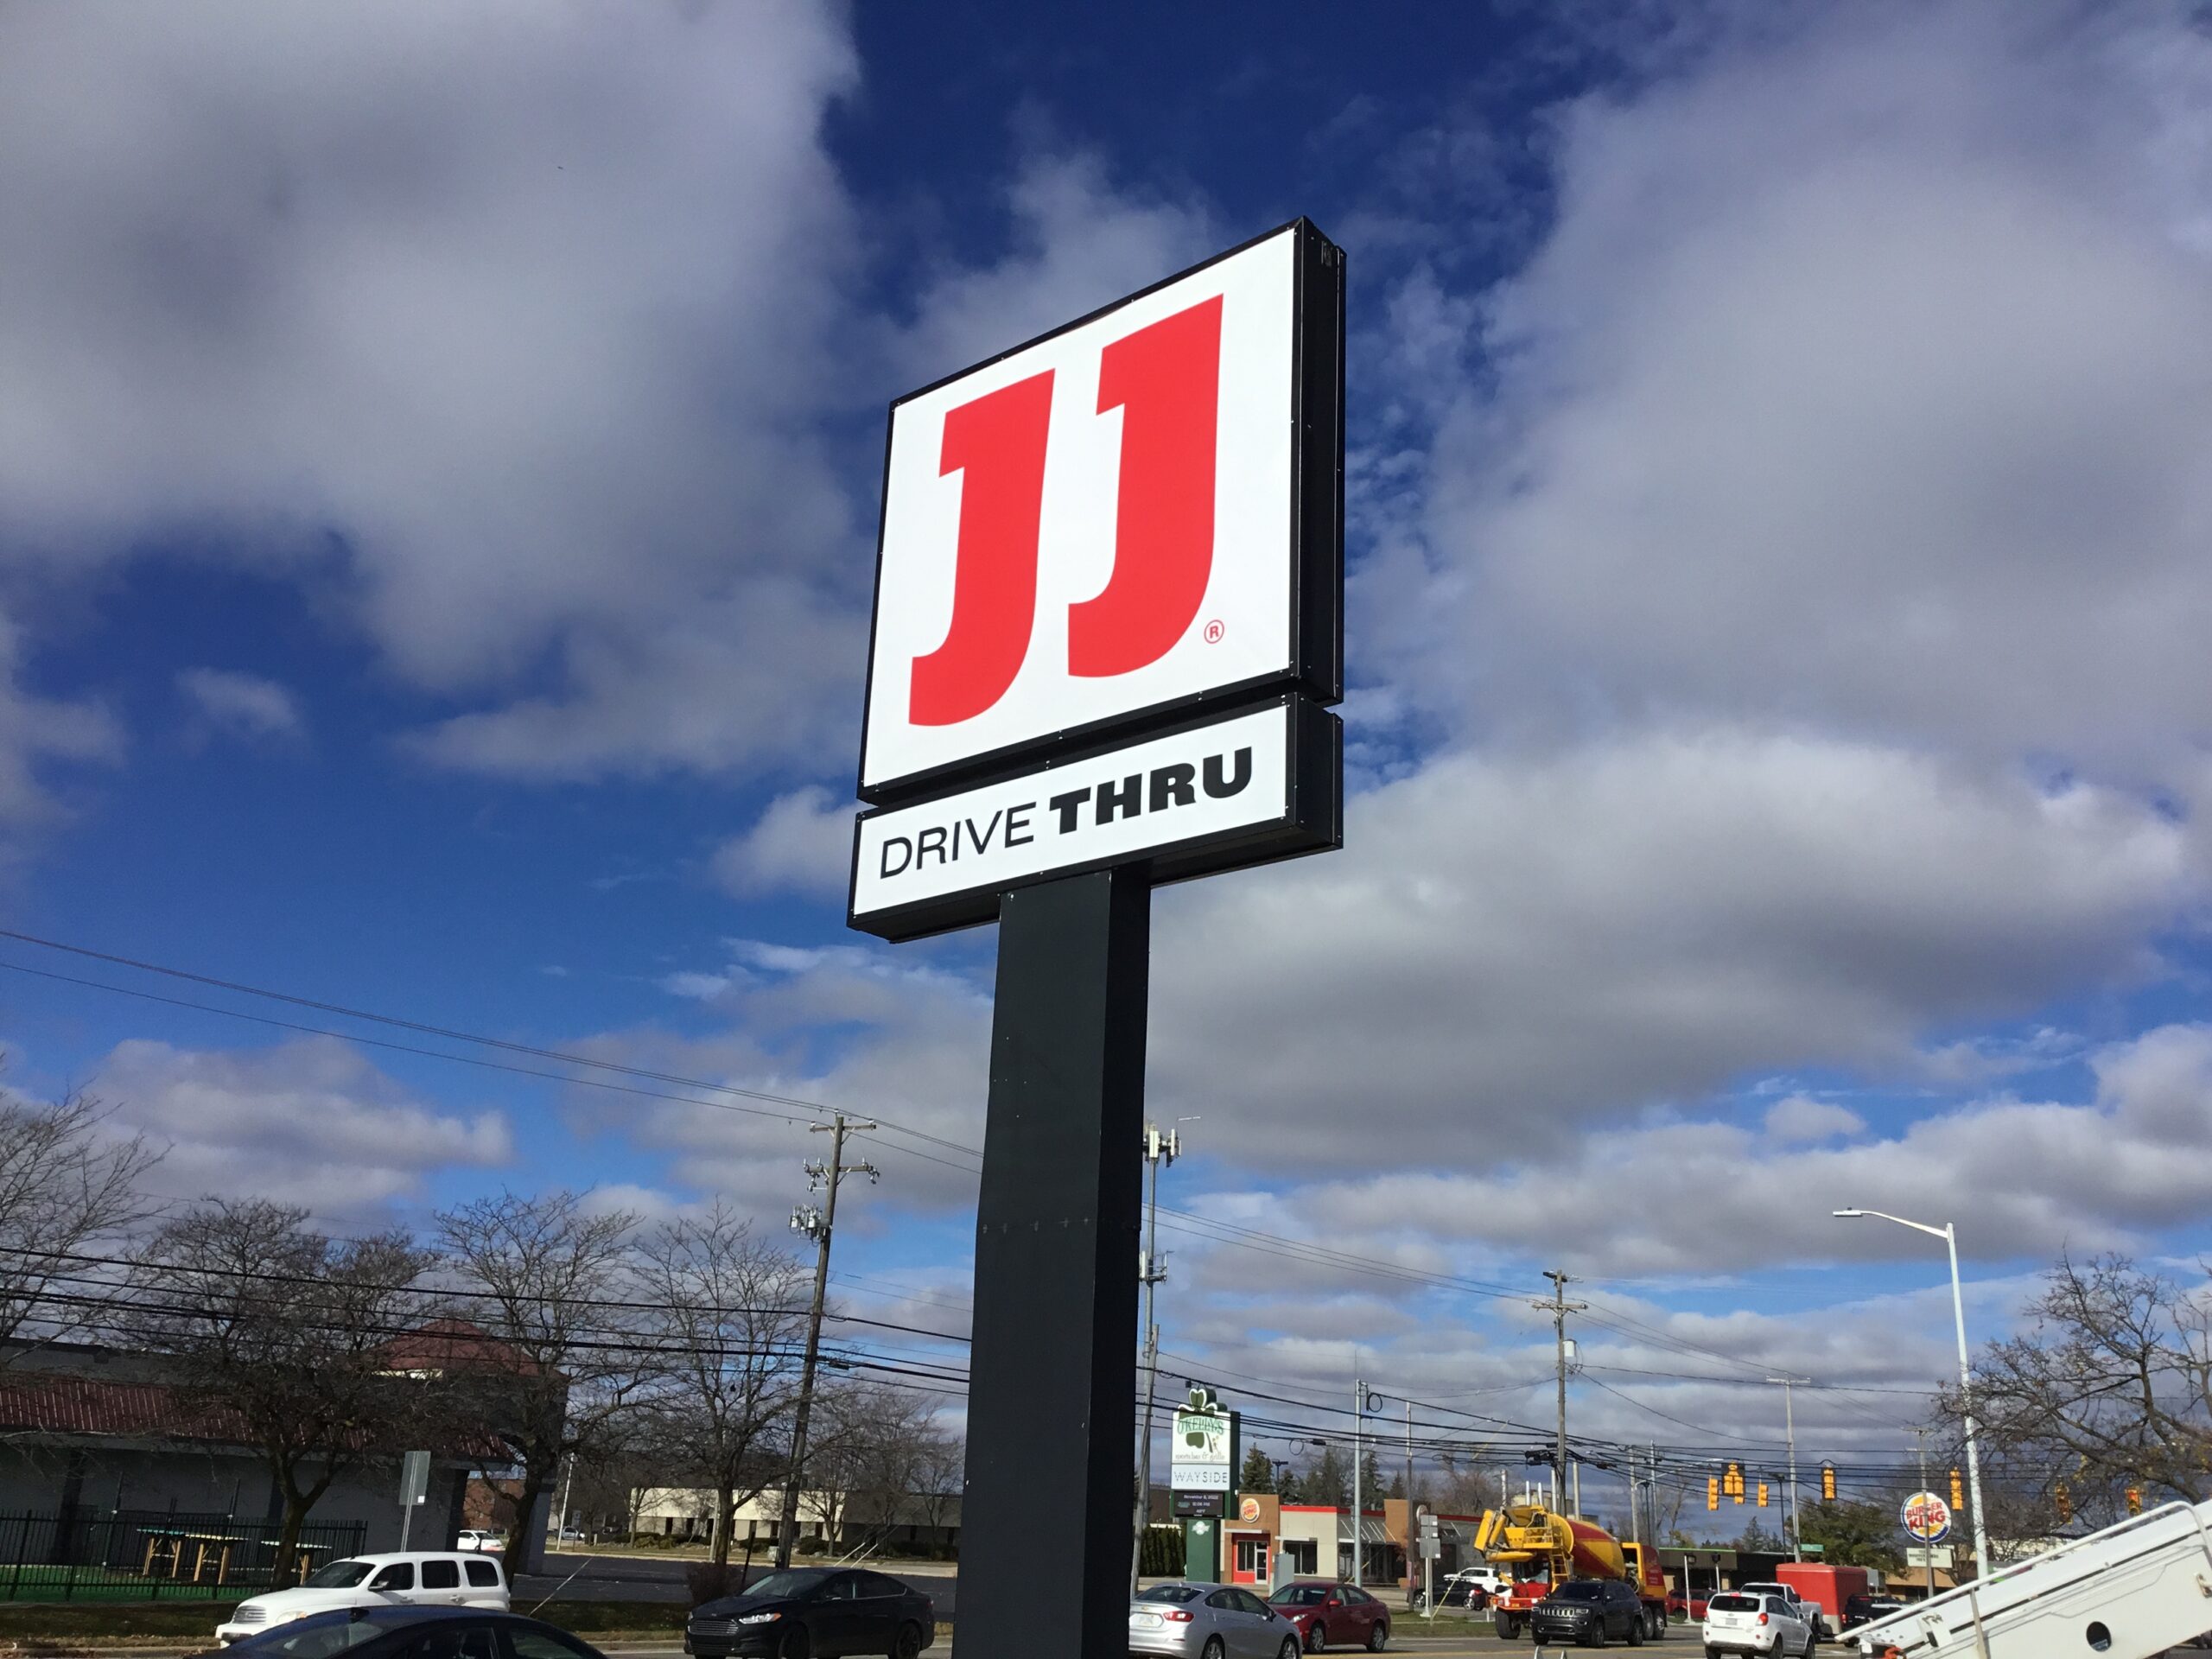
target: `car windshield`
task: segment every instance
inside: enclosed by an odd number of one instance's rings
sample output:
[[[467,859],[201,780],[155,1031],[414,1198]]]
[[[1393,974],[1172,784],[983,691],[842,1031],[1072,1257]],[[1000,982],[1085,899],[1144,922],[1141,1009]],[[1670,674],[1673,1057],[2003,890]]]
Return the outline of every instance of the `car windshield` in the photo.
[[[1724,1593],[1713,1596],[1708,1603],[1710,1610],[1718,1611],[1745,1612],[1759,1611],[1759,1600],[1757,1597],[1736,1593]]]
[[[1550,1599],[1567,1601],[1595,1601],[1603,1599],[1603,1586],[1595,1580],[1575,1580],[1556,1586],[1550,1593]]]
[[[774,1599],[791,1599],[804,1598],[817,1592],[831,1575],[830,1568],[786,1570],[771,1573],[747,1587],[743,1593],[748,1596]]]
[[[1274,1605],[1293,1606],[1311,1606],[1322,1605],[1330,1593],[1325,1586],[1294,1584],[1277,1590],[1269,1599]]]
[[[1179,1604],[1196,1600],[1201,1592],[1196,1587],[1182,1584],[1164,1584],[1148,1587],[1139,1592],[1134,1600]]]
[[[375,1569],[375,1563],[357,1560],[342,1560],[328,1563],[303,1580],[303,1588],[346,1588],[359,1586]]]

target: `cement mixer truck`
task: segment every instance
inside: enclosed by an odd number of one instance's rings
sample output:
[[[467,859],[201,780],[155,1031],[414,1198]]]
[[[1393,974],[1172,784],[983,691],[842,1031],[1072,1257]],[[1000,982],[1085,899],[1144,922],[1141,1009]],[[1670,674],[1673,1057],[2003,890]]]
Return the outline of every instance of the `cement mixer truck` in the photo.
[[[1512,1569],[1516,1582],[1492,1601],[1497,1632],[1503,1639],[1517,1640],[1528,1632],[1530,1611],[1554,1586],[1577,1578],[1624,1580],[1635,1586],[1644,1612],[1643,1635],[1646,1639],[1663,1638],[1668,1628],[1665,1576],[1638,1544],[1621,1542],[1602,1528],[1583,1518],[1557,1514],[1540,1505],[1526,1504],[1484,1512],[1474,1545],[1491,1563]]]

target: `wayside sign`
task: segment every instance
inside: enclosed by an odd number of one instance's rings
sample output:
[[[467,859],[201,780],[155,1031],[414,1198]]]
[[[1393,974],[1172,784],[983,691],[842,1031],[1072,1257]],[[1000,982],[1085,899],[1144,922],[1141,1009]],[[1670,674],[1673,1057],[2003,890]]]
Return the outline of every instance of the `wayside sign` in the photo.
[[[1302,219],[893,404],[858,792],[878,808],[858,823],[849,915],[852,926],[894,940],[991,919],[996,893],[1059,874],[1148,857],[1165,880],[1331,848],[1339,842],[1339,724],[1325,709],[1342,697],[1342,252]],[[1266,709],[1221,756],[1208,748],[1213,716]],[[1208,791],[1207,767],[1244,754],[1245,784]],[[1079,787],[1091,791],[1080,817],[1051,802]],[[1116,771],[1105,753],[1134,738],[1148,741]],[[1141,777],[1137,798],[1118,792],[1129,775]]]

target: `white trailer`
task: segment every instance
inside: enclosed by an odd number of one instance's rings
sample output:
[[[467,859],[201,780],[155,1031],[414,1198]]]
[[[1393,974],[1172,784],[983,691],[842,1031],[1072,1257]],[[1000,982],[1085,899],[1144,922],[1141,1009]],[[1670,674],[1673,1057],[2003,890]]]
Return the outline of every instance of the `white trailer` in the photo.
[[[1851,1631],[1847,1638],[1871,1659],[1893,1654],[1906,1659],[2147,1659],[2212,1630],[2212,1503],[2171,1503]]]

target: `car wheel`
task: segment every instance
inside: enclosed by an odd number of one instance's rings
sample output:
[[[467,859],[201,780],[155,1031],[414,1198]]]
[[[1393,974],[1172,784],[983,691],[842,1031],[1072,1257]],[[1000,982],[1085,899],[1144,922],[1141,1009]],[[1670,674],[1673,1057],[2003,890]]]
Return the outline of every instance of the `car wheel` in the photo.
[[[1202,1649],[1202,1659],[1224,1659],[1225,1649],[1222,1637],[1216,1636],[1208,1638]]]
[[[1389,1634],[1387,1621],[1379,1619],[1370,1626],[1366,1643],[1367,1649],[1371,1652],[1382,1652],[1388,1644]]]
[[[1294,1637],[1286,1637],[1278,1654],[1278,1659],[1298,1659],[1299,1650],[1299,1643]]]
[[[787,1632],[779,1644],[778,1650],[781,1659],[808,1659],[810,1645],[809,1634],[802,1624]]]
[[[1645,1616],[1640,1609],[1629,1624],[1626,1638],[1628,1645],[1632,1647],[1643,1645],[1646,1639],[1646,1622]]]
[[[888,1659],[917,1659],[923,1649],[923,1634],[918,1625],[908,1622],[899,1626]]]
[[[1802,1655],[1802,1659],[1815,1659],[1815,1652],[1819,1639],[1818,1629],[1808,1629]]]
[[[1320,1623],[1318,1618],[1305,1630],[1304,1643],[1306,1651],[1309,1653],[1319,1653],[1324,1649],[1325,1637]]]

